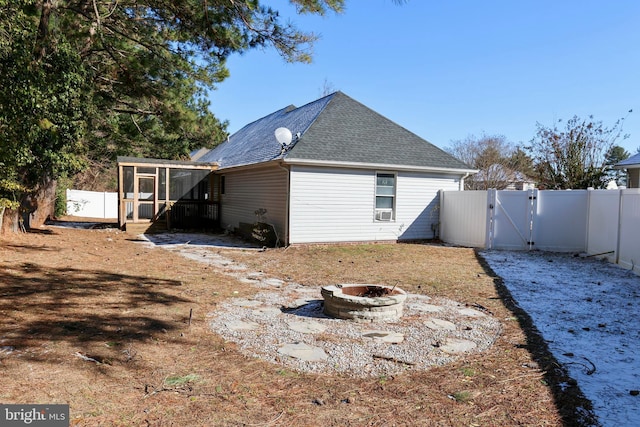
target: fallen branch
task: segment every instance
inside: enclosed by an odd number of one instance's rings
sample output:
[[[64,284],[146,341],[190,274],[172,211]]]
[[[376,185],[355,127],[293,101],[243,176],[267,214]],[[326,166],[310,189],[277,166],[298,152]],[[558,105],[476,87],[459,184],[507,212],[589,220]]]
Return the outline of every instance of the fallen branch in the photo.
[[[375,359],[381,359],[391,361],[400,364],[408,365],[412,366],[416,365],[416,363],[402,360],[394,357],[375,354],[371,356]]]
[[[581,357],[588,362],[591,366],[587,366],[587,364],[580,362],[566,362],[565,365],[578,365],[583,367],[586,375],[591,375],[595,373],[596,371],[596,367],[594,363],[592,362],[587,358],[583,356]]]
[[[85,355],[79,352],[77,352],[73,355],[83,360],[93,362],[97,364],[101,364],[102,362],[96,359]]]
[[[547,373],[543,372],[538,372],[540,373],[533,373],[520,375],[515,377],[509,378],[502,380],[498,382],[501,383],[522,379],[522,378],[541,377],[543,376]]]

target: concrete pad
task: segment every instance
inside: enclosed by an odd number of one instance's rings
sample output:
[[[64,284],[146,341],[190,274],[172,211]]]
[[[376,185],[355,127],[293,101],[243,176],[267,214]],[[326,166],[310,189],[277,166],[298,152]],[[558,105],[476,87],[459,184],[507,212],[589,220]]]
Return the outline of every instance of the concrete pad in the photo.
[[[317,361],[324,361],[328,359],[328,356],[322,348],[318,347],[311,346],[304,343],[294,343],[290,344],[286,344],[278,349],[278,353],[298,359],[306,361],[316,362]]]

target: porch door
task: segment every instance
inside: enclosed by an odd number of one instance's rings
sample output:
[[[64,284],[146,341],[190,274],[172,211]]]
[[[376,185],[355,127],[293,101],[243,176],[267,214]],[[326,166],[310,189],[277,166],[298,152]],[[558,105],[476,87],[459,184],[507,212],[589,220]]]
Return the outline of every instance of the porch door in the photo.
[[[136,182],[136,190],[134,196],[134,206],[137,206],[134,210],[134,222],[143,222],[150,221],[153,217],[156,211],[156,180],[154,176],[142,176],[138,175]]]

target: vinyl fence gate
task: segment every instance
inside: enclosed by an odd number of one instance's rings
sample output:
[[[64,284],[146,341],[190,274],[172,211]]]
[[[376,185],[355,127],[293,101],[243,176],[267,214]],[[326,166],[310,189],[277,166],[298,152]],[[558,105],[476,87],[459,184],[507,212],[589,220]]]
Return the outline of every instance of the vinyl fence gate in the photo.
[[[549,191],[529,190],[525,191],[488,190],[459,192],[447,191],[441,194],[441,217],[442,239],[447,242],[489,249],[522,250],[584,251],[586,247],[587,209],[587,193],[579,191]]]
[[[625,189],[621,190],[537,190],[519,191],[497,190],[475,191],[440,191],[440,237],[444,242],[462,246],[490,249],[519,250],[540,250],[562,252],[581,252],[593,256],[602,257],[640,273],[640,189]]]

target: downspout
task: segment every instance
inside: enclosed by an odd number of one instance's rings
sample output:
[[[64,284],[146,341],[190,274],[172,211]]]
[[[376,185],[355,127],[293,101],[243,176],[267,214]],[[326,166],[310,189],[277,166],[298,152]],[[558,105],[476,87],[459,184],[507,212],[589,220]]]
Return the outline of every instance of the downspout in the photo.
[[[284,242],[285,246],[289,246],[289,228],[290,206],[290,169],[284,166],[283,162],[279,162],[277,166],[287,173],[286,192],[286,211],[284,227],[284,231],[285,235],[284,238]]]
[[[466,173],[460,180],[459,187],[459,191],[464,191],[464,182],[466,178],[470,176],[470,173]]]

